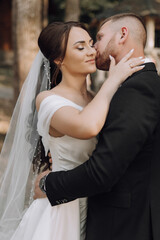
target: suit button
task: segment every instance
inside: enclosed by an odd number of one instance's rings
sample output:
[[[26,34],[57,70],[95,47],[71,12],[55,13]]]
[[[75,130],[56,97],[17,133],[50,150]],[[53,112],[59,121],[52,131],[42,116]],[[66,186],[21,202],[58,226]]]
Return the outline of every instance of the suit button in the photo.
[[[60,201],[63,203],[67,203],[68,202],[67,199],[64,199]]]

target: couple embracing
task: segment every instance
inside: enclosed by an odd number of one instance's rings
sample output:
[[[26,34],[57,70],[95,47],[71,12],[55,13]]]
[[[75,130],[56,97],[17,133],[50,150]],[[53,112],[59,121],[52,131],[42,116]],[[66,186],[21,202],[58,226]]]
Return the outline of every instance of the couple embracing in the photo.
[[[139,16],[131,13],[116,15],[104,21],[97,34],[97,40],[95,44],[82,24],[73,22],[63,23],[53,23],[49,25],[41,32],[38,41],[41,52],[38,53],[27,80],[22,96],[23,100],[26,104],[20,112],[21,116],[26,115],[31,123],[31,110],[28,114],[25,107],[31,102],[33,113],[33,102],[35,98],[35,104],[38,114],[36,123],[36,117],[32,117],[37,132],[42,138],[45,154],[50,150],[52,159],[52,172],[43,172],[36,178],[35,199],[22,217],[25,187],[30,169],[29,160],[26,156],[31,146],[33,151],[34,144],[27,145],[28,141],[32,143],[34,133],[33,128],[28,138],[23,128],[13,141],[14,157],[12,151],[10,152],[12,160],[8,161],[7,169],[14,167],[12,178],[6,172],[0,195],[4,208],[0,213],[0,235],[5,240],[85,240],[159,240],[160,236],[159,220],[160,216],[160,195],[159,188],[160,182],[159,175],[160,165],[159,161],[160,153],[159,149],[160,139],[160,80],[154,64],[144,56],[144,50],[146,39],[146,29]],[[96,67],[102,70],[109,70],[109,76],[94,98],[87,90],[86,83],[87,75],[96,71]],[[51,79],[55,82],[60,79],[60,83],[54,87],[52,82],[50,89],[43,91],[47,81]],[[5,192],[5,182],[10,177],[10,184],[15,184],[15,189]],[[22,155],[20,155],[20,146],[25,142]],[[21,122],[19,118],[16,128],[20,128]],[[21,126],[26,127],[26,118]],[[51,76],[48,63],[51,63]],[[20,137],[23,131],[25,138]],[[14,173],[16,176],[13,181]]]

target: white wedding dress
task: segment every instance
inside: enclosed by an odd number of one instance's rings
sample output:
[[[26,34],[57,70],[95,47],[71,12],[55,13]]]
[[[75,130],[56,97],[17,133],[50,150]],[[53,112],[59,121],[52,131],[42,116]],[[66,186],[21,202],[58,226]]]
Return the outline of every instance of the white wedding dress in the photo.
[[[85,233],[87,210],[87,198],[77,199],[71,202],[59,205],[52,207],[49,202],[47,198],[41,199],[34,200],[30,206],[25,213],[17,229],[11,239],[12,240],[85,240]],[[81,111],[84,108],[80,106],[67,99],[57,95],[52,95],[44,99],[41,104],[38,115],[38,131],[41,136],[46,152],[50,149],[53,163],[52,162],[53,171],[68,170],[73,168],[79,165],[88,159],[92,152],[95,148],[97,142],[96,138],[85,140],[76,139],[68,136],[58,137],[56,138],[52,137],[48,134],[49,130],[50,121],[55,111],[62,107],[71,106]]]

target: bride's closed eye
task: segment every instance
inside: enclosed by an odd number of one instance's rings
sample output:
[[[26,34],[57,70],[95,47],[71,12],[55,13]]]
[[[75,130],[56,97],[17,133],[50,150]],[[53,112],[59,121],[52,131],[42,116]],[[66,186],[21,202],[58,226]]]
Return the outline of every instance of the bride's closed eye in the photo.
[[[77,49],[81,51],[85,48],[83,47],[78,47]],[[94,48],[94,44],[91,44],[90,47],[93,48]]]
[[[85,48],[83,47],[78,47],[77,49],[81,51]]]

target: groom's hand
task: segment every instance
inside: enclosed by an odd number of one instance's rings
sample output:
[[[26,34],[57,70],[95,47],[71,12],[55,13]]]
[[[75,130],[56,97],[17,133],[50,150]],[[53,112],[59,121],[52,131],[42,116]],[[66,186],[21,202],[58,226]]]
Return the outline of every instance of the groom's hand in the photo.
[[[42,191],[39,186],[40,181],[43,176],[44,178],[44,176],[49,174],[51,171],[47,170],[47,171],[40,173],[37,177],[35,183],[34,194],[33,198],[34,196],[34,199],[41,198],[45,198],[46,196],[46,194],[42,192]]]

